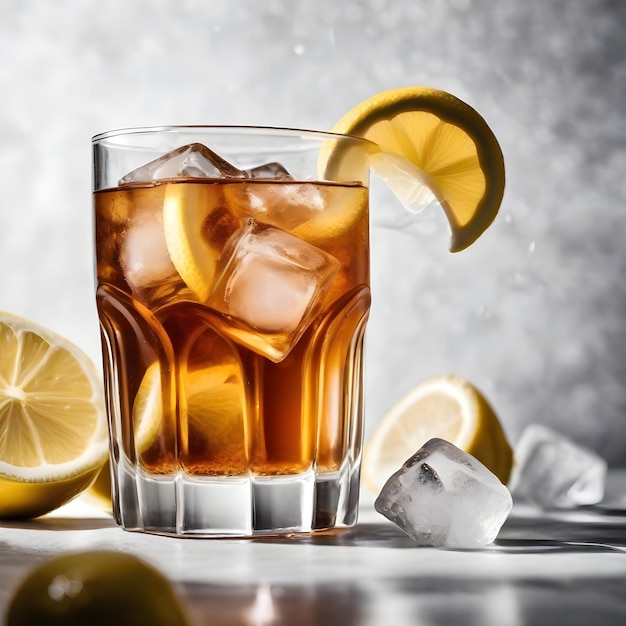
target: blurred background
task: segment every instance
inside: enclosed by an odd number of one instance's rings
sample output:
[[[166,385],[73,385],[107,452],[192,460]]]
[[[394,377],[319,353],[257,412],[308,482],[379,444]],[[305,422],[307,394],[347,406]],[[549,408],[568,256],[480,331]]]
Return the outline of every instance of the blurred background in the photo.
[[[384,89],[420,83],[450,91],[476,108],[486,119],[501,143],[507,166],[507,188],[500,215],[474,247],[452,256],[448,251],[448,230],[441,214],[426,214],[418,235],[376,229],[372,234],[373,306],[366,343],[367,435],[394,402],[421,380],[439,374],[457,373],[479,386],[496,409],[513,443],[526,423],[541,421],[598,451],[614,466],[626,465],[626,251],[623,246],[626,222],[626,4],[620,0],[487,1],[343,0],[211,0],[55,0],[2,0],[0,6],[0,308],[28,317],[71,338],[100,365],[100,344],[94,297],[91,201],[91,136],[102,131],[128,126],[174,124],[262,124],[327,129],[354,104]],[[372,210],[395,201],[378,180],[372,180]]]

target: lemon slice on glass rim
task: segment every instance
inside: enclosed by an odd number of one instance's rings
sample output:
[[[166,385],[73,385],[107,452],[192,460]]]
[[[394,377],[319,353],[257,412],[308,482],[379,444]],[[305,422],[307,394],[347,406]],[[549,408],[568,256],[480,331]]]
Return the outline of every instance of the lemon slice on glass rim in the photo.
[[[431,378],[417,385],[393,406],[378,424],[364,448],[362,470],[364,486],[377,495],[389,477],[410,457],[430,439],[436,437],[446,440],[467,452],[479,460],[505,484],[509,480],[513,459],[513,452],[494,410],[477,388],[462,378],[450,375]]]
[[[450,251],[454,252],[463,250],[475,241],[494,220],[502,201],[505,184],[504,160],[498,141],[484,119],[469,105],[447,92],[422,86],[392,89],[382,92],[356,105],[335,124],[333,132],[366,138],[379,148],[368,156],[369,165],[384,181],[410,212],[418,212],[435,202],[443,208],[451,229]],[[342,150],[342,142],[334,142],[321,151],[320,160],[324,176],[332,180],[346,170],[346,163],[354,160],[354,150]]]
[[[89,487],[107,460],[108,454],[107,422],[104,403],[102,383],[93,363],[79,348],[63,337],[35,323],[5,312],[0,312],[0,493],[0,517],[36,517],[59,507]]]

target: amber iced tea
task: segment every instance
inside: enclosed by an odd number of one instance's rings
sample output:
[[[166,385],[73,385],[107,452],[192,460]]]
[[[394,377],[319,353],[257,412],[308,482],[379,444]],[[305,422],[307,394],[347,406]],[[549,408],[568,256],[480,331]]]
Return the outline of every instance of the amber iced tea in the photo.
[[[235,182],[191,182],[187,180],[103,191],[96,194],[96,227],[98,246],[98,305],[106,331],[117,338],[117,364],[129,382],[120,399],[123,448],[129,458],[152,472],[167,473],[180,469],[192,474],[235,475],[250,472],[262,474],[286,474],[307,471],[314,463],[320,471],[338,471],[348,440],[346,406],[351,399],[344,376],[353,335],[363,323],[369,301],[368,285],[366,192],[361,186],[257,181]],[[208,207],[217,206],[199,237],[208,237],[219,251],[238,230],[251,229],[242,206],[250,197],[267,196],[268,202],[285,195],[281,188],[289,187],[289,193],[319,195],[325,203],[342,205],[355,214],[352,224],[335,237],[331,227],[328,237],[315,233],[315,246],[339,261],[317,307],[319,312],[284,359],[274,346],[285,342],[281,325],[291,325],[282,302],[268,303],[269,311],[250,310],[251,323],[234,317],[204,304],[171,269],[171,274],[142,284],[139,277],[125,278],[124,261],[129,272],[140,273],[125,254],[125,238],[158,238],[152,231],[162,228],[163,199],[167,188],[173,192],[194,185]],[[282,267],[274,274],[259,269],[259,258],[248,261],[251,275],[239,281],[258,281],[250,290],[257,298],[246,304],[253,309],[266,306],[258,300],[265,297],[264,272],[267,280],[278,281]],[[157,420],[162,422],[154,438],[137,449],[135,439],[142,420]],[[325,390],[333,394],[323,405],[318,407],[319,394]],[[234,213],[227,207],[230,194],[240,203]],[[160,245],[151,239],[148,257]],[[251,322],[261,319],[268,331]],[[134,234],[132,228],[145,229],[147,233]],[[273,307],[279,322],[273,325]],[[237,342],[243,335],[247,345]]]
[[[362,339],[370,302],[369,279],[367,188],[363,181],[314,181],[294,179],[282,166],[235,170],[224,177],[197,175],[197,160],[220,158],[196,143],[174,175],[147,181],[130,180],[95,192],[97,301],[102,331],[118,519],[125,527],[177,534],[251,534],[295,531],[349,525],[354,522],[362,421]],[[174,515],[157,510],[170,499]]]

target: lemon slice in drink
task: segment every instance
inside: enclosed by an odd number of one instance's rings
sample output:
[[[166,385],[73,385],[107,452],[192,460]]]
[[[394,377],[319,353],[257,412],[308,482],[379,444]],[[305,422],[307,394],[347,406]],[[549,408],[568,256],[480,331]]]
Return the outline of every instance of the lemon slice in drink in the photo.
[[[513,454],[496,414],[482,394],[468,382],[456,376],[442,376],[427,380],[416,386],[385,415],[372,434],[364,449],[362,473],[365,486],[377,495],[389,477],[401,467],[403,463],[429,440],[435,437],[447,440],[477,458],[505,484],[509,479],[513,458]]]
[[[162,391],[159,362],[154,362],[147,369],[138,389],[133,406],[133,418],[135,446],[138,452],[142,452],[148,449],[156,440],[161,430],[162,422]]]
[[[240,415],[241,409],[240,386],[238,380],[236,367],[229,365],[216,365],[190,372],[185,377],[185,384],[181,388],[181,393],[186,399],[186,411],[190,425],[200,432],[208,430],[212,433],[224,430],[233,417]],[[139,453],[147,450],[157,438],[161,429],[162,415],[162,392],[160,368],[159,363],[155,362],[147,370],[136,395],[133,407],[133,420],[135,428],[135,444]]]
[[[166,245],[172,262],[184,282],[202,302],[208,300],[214,281],[219,249],[206,239],[205,235],[211,231],[207,224],[215,207],[216,195],[215,185],[194,183],[179,183],[167,185],[163,206],[163,222]]]
[[[333,132],[363,137],[378,145],[379,151],[369,157],[370,166],[387,184],[409,211],[418,212],[433,202],[441,204],[451,228],[451,252],[460,251],[475,241],[493,221],[501,204],[505,185],[504,160],[499,144],[485,120],[470,106],[447,92],[420,86],[393,89],[378,94],[354,107],[335,124]],[[337,143],[334,150],[327,150],[323,157],[327,174],[331,178],[344,168],[344,162],[355,158]]]
[[[157,439],[161,431],[162,423],[161,388],[160,368],[157,361],[148,367],[141,382],[134,401],[132,414],[135,446],[139,453],[145,452]],[[111,467],[106,464],[84,495],[86,501],[95,506],[106,511],[111,511]]]
[[[108,457],[107,430],[102,384],[92,362],[78,347],[59,335],[39,325],[3,311],[0,315],[0,494],[0,517],[36,517],[57,508],[90,486]]]
[[[189,375],[186,390],[188,423],[196,434],[205,433],[207,437],[213,437],[225,432],[234,421],[241,417],[242,405],[240,382],[236,379],[237,371],[235,367],[230,365],[219,365],[195,371]],[[149,366],[141,382],[133,404],[133,418],[135,447],[139,453],[145,452],[157,439],[161,431],[163,414],[161,374],[159,362],[155,362]],[[92,505],[105,511],[111,512],[111,470],[108,464],[102,468],[96,479],[85,493],[85,500]]]

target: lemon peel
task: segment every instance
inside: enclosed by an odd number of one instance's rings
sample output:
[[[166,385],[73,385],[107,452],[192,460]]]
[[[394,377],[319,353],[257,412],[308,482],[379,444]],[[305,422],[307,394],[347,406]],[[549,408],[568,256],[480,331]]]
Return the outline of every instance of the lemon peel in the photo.
[[[331,131],[366,138],[380,148],[369,156],[370,167],[379,174],[400,200],[414,213],[435,202],[443,208],[451,229],[450,251],[454,252],[463,250],[475,241],[494,220],[503,198],[505,183],[504,159],[498,141],[483,117],[469,105],[447,92],[423,86],[412,86],[384,91],[356,105],[335,124]],[[335,150],[327,151],[324,157],[327,176],[331,177],[340,169],[346,156],[342,153],[341,144],[337,142]]]
[[[108,458],[107,422],[103,396],[103,386],[94,365],[82,350],[60,335],[36,323],[6,312],[0,312],[0,486],[3,496],[0,505],[0,517],[36,517],[57,508],[89,487]]]

